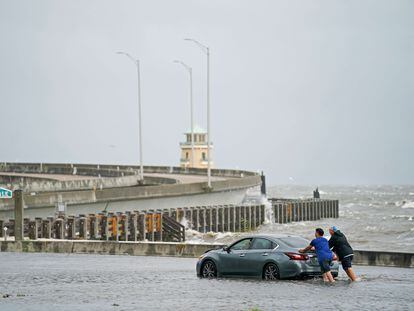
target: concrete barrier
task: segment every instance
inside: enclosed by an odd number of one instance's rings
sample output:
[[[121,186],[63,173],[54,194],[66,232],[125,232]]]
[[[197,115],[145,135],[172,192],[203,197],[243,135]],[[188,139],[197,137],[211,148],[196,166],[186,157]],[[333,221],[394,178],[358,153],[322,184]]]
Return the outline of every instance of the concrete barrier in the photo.
[[[23,241],[0,241],[0,252],[25,252],[32,253],[36,252],[47,253],[101,254],[110,255],[154,256],[187,257],[196,258],[208,250],[220,248],[224,245],[216,244],[198,244],[158,242],[127,242],[105,241],[76,241],[62,240],[58,241],[50,240],[27,240]],[[414,253],[408,253],[358,250],[354,250],[354,265],[360,265],[379,266],[409,268],[414,268]]]
[[[114,255],[149,256],[189,257],[194,258],[200,256],[201,254],[210,249],[223,247],[221,245],[203,244],[172,243],[164,242],[135,242],[95,241],[38,241],[0,241],[0,251],[3,252],[51,253],[97,254]]]
[[[394,252],[377,251],[373,250],[354,250],[354,256],[353,263],[357,265],[382,266],[395,267],[414,268],[414,253]]]

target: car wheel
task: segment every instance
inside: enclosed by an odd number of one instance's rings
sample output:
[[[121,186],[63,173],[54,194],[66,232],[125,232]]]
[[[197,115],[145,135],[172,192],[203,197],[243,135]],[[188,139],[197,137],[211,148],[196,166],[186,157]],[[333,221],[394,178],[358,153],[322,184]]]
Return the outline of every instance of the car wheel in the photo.
[[[201,276],[204,278],[213,278],[217,277],[217,270],[216,266],[214,262],[210,260],[208,260],[203,263],[203,264],[201,272]]]
[[[270,263],[266,265],[263,270],[263,279],[266,280],[273,281],[271,280],[276,280],[280,279],[279,269],[277,265],[273,263]]]

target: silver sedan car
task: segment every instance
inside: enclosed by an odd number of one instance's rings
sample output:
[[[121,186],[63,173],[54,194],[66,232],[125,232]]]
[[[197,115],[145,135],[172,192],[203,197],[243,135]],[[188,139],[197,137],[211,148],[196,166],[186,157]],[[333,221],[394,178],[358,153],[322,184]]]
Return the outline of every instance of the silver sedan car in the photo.
[[[298,250],[309,245],[309,241],[299,236],[285,235],[272,235],[258,235],[248,236],[241,239],[228,246],[218,249],[208,251],[199,257],[196,268],[198,277],[211,278],[225,276],[237,276],[262,278],[266,280],[313,277],[322,275],[320,267],[315,253],[311,252],[304,254],[299,253]],[[335,255],[331,265],[332,276],[337,277],[338,273],[338,263]]]

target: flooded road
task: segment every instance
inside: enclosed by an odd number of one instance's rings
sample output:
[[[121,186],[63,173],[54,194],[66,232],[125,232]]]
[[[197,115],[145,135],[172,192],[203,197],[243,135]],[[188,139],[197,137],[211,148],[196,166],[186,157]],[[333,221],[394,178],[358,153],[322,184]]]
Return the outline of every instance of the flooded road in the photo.
[[[173,310],[273,310],[285,308],[314,310],[318,308],[342,310],[360,309],[371,310],[377,309],[394,310],[414,310],[414,269],[371,267],[355,267],[355,271],[362,278],[361,282],[349,284],[341,270],[337,284],[325,286],[320,279],[301,281],[282,281],[271,283],[258,280],[248,280],[228,279],[210,280],[198,279],[195,274],[196,259],[180,258],[85,255],[6,253],[0,253],[0,273],[1,277],[0,290],[0,310]]]

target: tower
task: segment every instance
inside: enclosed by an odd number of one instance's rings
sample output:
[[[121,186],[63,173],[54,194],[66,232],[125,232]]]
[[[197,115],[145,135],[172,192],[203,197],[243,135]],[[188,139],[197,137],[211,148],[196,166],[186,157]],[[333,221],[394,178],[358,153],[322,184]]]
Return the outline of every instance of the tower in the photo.
[[[207,140],[207,132],[203,129],[195,125],[194,130],[194,142],[192,145],[192,136],[191,129],[185,132],[186,141],[180,143],[181,153],[180,163],[180,167],[208,168],[208,162],[207,153],[208,149]],[[193,162],[192,155],[192,147],[194,147],[194,160]],[[210,157],[211,155],[211,150],[213,146],[212,142],[210,142]],[[210,165],[213,166],[212,160],[210,158]]]

